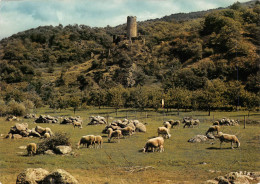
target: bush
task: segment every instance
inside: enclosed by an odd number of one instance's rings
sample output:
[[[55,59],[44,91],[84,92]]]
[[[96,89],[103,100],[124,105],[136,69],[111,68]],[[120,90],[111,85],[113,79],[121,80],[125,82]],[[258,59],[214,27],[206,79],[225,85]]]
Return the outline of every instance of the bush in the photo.
[[[19,103],[15,101],[11,101],[8,105],[8,114],[11,114],[17,116],[24,116],[26,112],[26,109],[23,103]]]
[[[71,145],[70,141],[70,137],[69,134],[60,132],[56,133],[55,134],[55,135],[51,137],[44,140],[43,142],[39,143],[37,151],[37,154],[41,154],[48,150],[54,150],[56,146],[63,145],[69,146]]]
[[[7,115],[8,111],[8,107],[5,105],[0,105],[0,117],[3,116]]]

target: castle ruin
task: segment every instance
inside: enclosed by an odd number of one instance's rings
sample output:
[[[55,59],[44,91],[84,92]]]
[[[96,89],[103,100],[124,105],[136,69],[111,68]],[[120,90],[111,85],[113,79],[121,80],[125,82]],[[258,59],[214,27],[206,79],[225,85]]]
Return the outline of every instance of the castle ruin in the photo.
[[[136,16],[128,16],[127,19],[127,37],[130,39],[134,37],[137,37],[137,27]]]
[[[124,42],[128,42],[131,43],[140,41],[144,44],[145,44],[145,40],[143,36],[138,35],[137,30],[137,17],[135,16],[128,16],[127,19],[127,23],[126,34],[122,35],[113,35],[113,44],[114,42],[117,46],[120,43]]]

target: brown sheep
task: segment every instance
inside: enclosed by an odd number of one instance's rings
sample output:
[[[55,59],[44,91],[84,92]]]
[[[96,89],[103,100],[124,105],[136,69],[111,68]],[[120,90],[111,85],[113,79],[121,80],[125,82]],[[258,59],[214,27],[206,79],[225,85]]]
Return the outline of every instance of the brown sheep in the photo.
[[[37,149],[37,145],[34,143],[29,143],[27,146],[28,157],[29,156],[30,156],[34,154],[36,154]]]
[[[170,138],[171,136],[170,132],[169,134],[169,129],[168,129],[165,127],[158,127],[157,132],[159,137],[160,136],[161,136],[165,138]]]
[[[178,126],[179,127],[181,122],[179,121],[181,120],[169,120],[170,125],[171,123],[171,127],[172,129],[175,125],[177,127]]]
[[[163,148],[164,141],[163,137],[157,137],[155,138],[149,139],[146,143],[143,149],[141,150],[144,152],[148,152],[150,148],[153,153],[155,150],[156,149],[160,149],[157,151],[162,152],[164,151],[164,146]]]
[[[219,126],[220,125],[219,121],[216,121],[212,124],[214,125],[218,125]]]
[[[122,134],[121,130],[115,130],[114,132],[112,128],[108,128],[107,132],[108,130],[108,142],[110,142],[113,137],[117,137],[118,140],[121,136],[122,138]]]
[[[133,133],[133,128],[131,127],[124,127],[126,128],[122,128],[120,129],[122,133],[122,135],[127,135],[131,136]]]
[[[51,137],[49,133],[45,133],[43,137],[46,138],[50,138]]]
[[[95,137],[94,135],[85,135],[87,136],[82,136],[82,137],[78,143],[78,145],[77,143],[78,149],[82,143],[84,147],[85,146],[87,145],[87,148],[89,148],[89,146],[93,146],[94,145]]]
[[[222,133],[222,132],[218,132],[220,133],[215,137],[219,138],[220,142],[220,148],[221,150],[221,146],[223,142],[231,142],[231,147],[233,150],[233,143],[236,143],[237,144],[237,148],[240,147],[240,143],[238,139],[235,135],[225,134]]]
[[[80,122],[73,121],[75,122],[72,123],[74,128],[76,127],[81,128],[82,128],[82,123]]]
[[[103,139],[102,138],[100,135],[98,135],[93,138],[95,138],[94,141],[95,147],[98,148],[102,148]],[[97,144],[97,147],[96,146]]]
[[[218,134],[220,130],[220,126],[216,125],[212,126],[210,126],[206,133],[206,136],[208,133],[212,133],[216,131],[217,131],[217,135]]]

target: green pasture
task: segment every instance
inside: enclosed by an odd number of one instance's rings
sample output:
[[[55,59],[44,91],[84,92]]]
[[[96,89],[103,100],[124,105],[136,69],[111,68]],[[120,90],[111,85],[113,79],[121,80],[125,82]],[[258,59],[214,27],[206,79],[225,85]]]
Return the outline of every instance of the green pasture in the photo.
[[[237,112],[212,112],[212,116],[207,116],[207,112],[180,112],[180,115],[173,111],[167,113],[162,110],[155,112],[151,110],[140,112],[133,109],[123,109],[119,110],[117,116],[114,109],[110,108],[91,108],[84,110],[76,111],[75,115],[71,109],[55,112],[51,109],[43,108],[36,111],[38,115],[42,114],[54,116],[81,116],[85,124],[82,129],[75,128],[71,125],[49,124],[38,124],[39,126],[51,128],[55,132],[66,132],[70,135],[72,145],[74,149],[74,154],[69,156],[51,155],[38,155],[30,157],[25,156],[26,150],[19,149],[19,146],[24,146],[31,142],[39,142],[43,140],[36,138],[25,138],[18,140],[0,139],[0,182],[4,183],[15,183],[17,175],[24,169],[32,167],[35,168],[41,167],[50,171],[58,168],[65,169],[78,179],[80,183],[179,183],[187,182],[192,183],[200,183],[204,181],[232,171],[260,171],[259,152],[259,138],[260,128],[259,124],[247,124],[245,130],[243,124],[244,116],[248,113],[243,111]],[[120,142],[113,140],[112,143],[108,143],[106,135],[101,133],[105,126],[86,126],[91,115],[100,115],[108,118],[110,123],[116,119],[122,119],[128,117],[128,119],[137,119],[146,124],[147,129],[147,133],[136,133],[132,136],[121,139]],[[139,151],[145,144],[148,139],[157,135],[157,127],[162,126],[163,121],[170,119],[181,119],[186,116],[191,116],[201,120],[201,124],[199,128],[182,128],[182,124],[179,128],[171,129],[172,138],[166,140],[164,145],[165,151],[162,153],[143,153]],[[204,143],[188,143],[187,140],[198,134],[204,134],[213,121],[223,117],[228,117],[241,120],[240,126],[222,127],[221,131],[225,133],[236,134],[241,143],[241,147],[237,149],[230,149],[230,143],[223,143],[222,149],[219,149],[219,140],[214,140]],[[76,149],[76,145],[81,136],[90,134],[102,135],[104,140],[103,149],[90,149],[84,148]],[[0,134],[7,134],[11,126],[17,122],[7,122],[4,118],[0,118]],[[252,112],[250,116],[245,118],[249,122],[260,119],[260,112],[256,113]],[[23,123],[29,123],[29,128],[33,128],[37,125],[32,120],[28,120],[21,118]],[[146,167],[151,165],[150,169],[138,171],[137,166]]]

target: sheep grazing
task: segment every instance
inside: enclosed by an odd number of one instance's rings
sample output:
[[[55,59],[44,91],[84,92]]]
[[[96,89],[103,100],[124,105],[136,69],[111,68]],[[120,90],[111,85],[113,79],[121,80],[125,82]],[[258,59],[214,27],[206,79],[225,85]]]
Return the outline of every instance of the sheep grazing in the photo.
[[[165,138],[170,138],[171,136],[170,132],[169,134],[169,129],[168,129],[165,127],[158,127],[157,132],[159,137],[160,136],[161,136]]]
[[[199,126],[200,122],[198,119],[194,120],[195,119],[185,119],[183,120],[184,126],[183,127],[184,129],[187,125],[190,129],[191,126],[193,128],[195,126]]]
[[[95,139],[94,140],[95,148],[103,148],[102,147],[103,140],[102,137],[99,135],[98,135],[94,137]],[[97,144],[97,147],[96,146]]]
[[[212,126],[210,126],[206,133],[206,135],[209,133],[217,132],[217,134],[218,134],[220,130],[220,126],[216,125]]]
[[[127,135],[131,136],[133,133],[133,128],[129,126],[128,127],[122,128],[120,129],[122,133],[122,135],[125,135],[123,136]]]
[[[118,140],[121,136],[122,138],[122,134],[121,130],[115,130],[114,132],[112,128],[108,128],[107,132],[108,130],[108,142],[110,142],[113,137],[117,137]]]
[[[181,122],[178,120],[169,120],[170,125],[171,123],[171,128],[175,127],[173,126],[177,127],[178,126],[179,127]]]
[[[153,153],[155,150],[156,149],[158,149],[159,152],[163,152],[164,150],[163,143],[164,145],[164,138],[162,137],[157,137],[155,138],[149,139],[146,143],[143,149],[141,150],[144,152],[148,152],[150,149]]]
[[[75,122],[72,123],[74,128],[76,127],[81,128],[82,128],[82,123],[80,122],[73,121]]]
[[[219,126],[220,125],[219,121],[216,121],[212,124],[214,125],[218,125]]]
[[[29,143],[27,146],[28,157],[29,156],[30,156],[34,154],[36,154],[37,149],[37,145],[34,143]]]
[[[169,124],[171,123],[167,121],[163,123],[164,127],[166,127],[169,131],[172,126],[173,125]]]
[[[215,137],[219,138],[220,142],[220,148],[221,150],[221,146],[223,142],[231,142],[231,147],[233,150],[233,143],[236,143],[237,144],[237,148],[240,147],[240,143],[238,139],[235,135],[225,134],[222,133],[222,132],[218,132],[220,133]]]
[[[90,145],[93,146],[95,141],[95,136],[93,135],[85,135],[87,136],[82,136],[82,137],[78,143],[78,145],[77,143],[78,149],[82,143],[84,147],[85,145],[86,147],[86,144],[88,149]]]
[[[45,133],[43,137],[44,138],[50,138],[51,137],[49,133]]]

